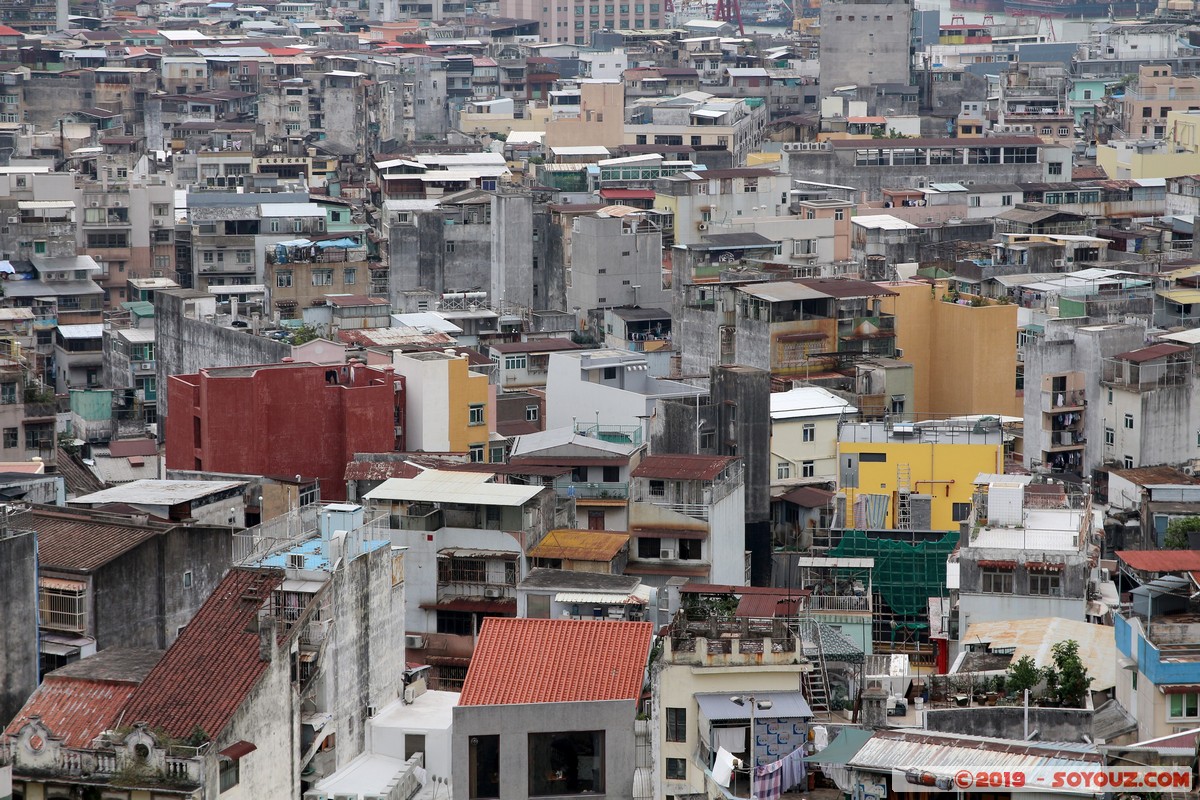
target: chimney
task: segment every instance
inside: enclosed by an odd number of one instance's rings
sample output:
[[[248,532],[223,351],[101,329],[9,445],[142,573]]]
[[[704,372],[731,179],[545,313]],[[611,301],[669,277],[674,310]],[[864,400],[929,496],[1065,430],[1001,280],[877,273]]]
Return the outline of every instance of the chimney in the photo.
[[[886,704],[888,693],[878,681],[871,681],[861,695],[861,707],[862,711],[861,724],[871,728],[882,729],[887,727]]]
[[[261,661],[270,662],[273,658],[275,646],[275,618],[268,613],[260,612],[258,619],[259,647],[259,656]]]

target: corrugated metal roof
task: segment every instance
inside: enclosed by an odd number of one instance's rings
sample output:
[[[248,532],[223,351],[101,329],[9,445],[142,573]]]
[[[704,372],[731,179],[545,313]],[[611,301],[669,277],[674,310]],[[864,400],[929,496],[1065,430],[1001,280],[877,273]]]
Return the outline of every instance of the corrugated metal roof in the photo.
[[[1174,572],[1200,570],[1200,551],[1194,550],[1147,550],[1143,551],[1119,551],[1115,553],[1116,558],[1135,570],[1149,572]]]
[[[713,480],[732,463],[736,461],[736,457],[694,455],[652,455],[644,457],[632,473],[633,477],[693,480]]]
[[[634,701],[640,696],[653,630],[652,623],[581,620],[559,620],[492,617],[484,621],[460,697],[459,706],[623,700]]]
[[[753,697],[760,705],[769,700],[772,706],[768,709],[760,709],[755,712],[757,716],[784,719],[810,718],[814,715],[809,705],[800,692],[756,692]],[[710,721],[749,720],[751,711],[749,703],[739,705],[732,701],[730,693],[694,694],[702,714]]]
[[[206,481],[156,480],[146,479],[103,490],[71,500],[70,502],[83,505],[91,505],[113,503],[145,504],[150,505],[171,505],[198,500],[219,493],[243,487],[246,483],[238,481]]]
[[[922,768],[930,770],[985,769],[1010,770],[1051,767],[1067,767],[1103,763],[1103,758],[1091,744],[1053,743],[1024,744],[1008,740],[969,736],[889,731],[878,731],[848,762],[849,766],[869,771],[890,773],[894,769]]]
[[[33,526],[38,534],[39,560],[42,568],[89,572],[108,563],[147,540],[159,534],[165,528],[158,526],[122,525],[98,522],[85,515],[74,515],[64,512],[36,511]]]
[[[610,561],[628,544],[629,538],[628,533],[565,529],[552,530],[527,554],[531,557],[538,558],[606,562]]]

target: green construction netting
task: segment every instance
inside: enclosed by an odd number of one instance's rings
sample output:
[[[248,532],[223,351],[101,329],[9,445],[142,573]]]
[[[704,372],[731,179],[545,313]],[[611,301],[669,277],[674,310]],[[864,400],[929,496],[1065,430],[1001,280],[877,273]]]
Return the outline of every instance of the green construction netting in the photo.
[[[947,558],[959,542],[959,533],[949,533],[939,540],[911,543],[871,537],[859,530],[848,530],[843,533],[840,543],[827,554],[831,557],[874,557],[875,563],[872,577],[874,588],[894,614],[901,616],[910,617],[927,614],[929,598],[946,596],[946,572]]]

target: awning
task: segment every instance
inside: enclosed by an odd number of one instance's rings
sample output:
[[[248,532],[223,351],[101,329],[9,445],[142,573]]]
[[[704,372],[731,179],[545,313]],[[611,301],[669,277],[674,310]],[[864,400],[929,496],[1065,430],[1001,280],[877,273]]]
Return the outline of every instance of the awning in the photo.
[[[419,605],[423,609],[482,613],[511,614],[516,613],[516,599],[456,598],[437,603]]]
[[[708,530],[686,529],[662,528],[640,528],[630,532],[634,538],[662,538],[685,539],[704,539],[708,538]]]
[[[225,759],[232,760],[238,760],[257,749],[255,744],[241,740],[218,752],[219,756]]]
[[[40,652],[43,654],[53,655],[63,657],[80,654],[81,648],[78,646],[74,646],[57,642],[47,641],[43,639],[40,645]]]
[[[437,558],[454,558],[495,559],[515,560],[519,557],[519,553],[511,551],[459,548],[445,548],[438,551]]]
[[[756,716],[785,719],[809,718],[813,716],[812,710],[800,692],[763,692],[754,694],[757,703],[762,703],[769,700],[772,706],[768,709],[756,709]],[[749,704],[738,705],[731,700],[729,693],[695,694],[702,714],[710,721],[749,720],[751,711]]]
[[[645,604],[645,600],[630,594],[591,592],[560,592],[555,595],[554,600],[559,603],[585,603],[614,605],[621,604]]]
[[[319,731],[331,722],[333,718],[331,714],[325,713],[307,713],[301,715],[301,724],[310,726]]]
[[[823,332],[818,331],[814,332],[803,332],[786,334],[782,334],[776,337],[777,341],[782,342],[795,342],[823,340],[827,338],[827,334]]]
[[[846,765],[873,736],[873,732],[849,727],[843,727],[837,737],[826,748],[803,759],[804,761],[832,765]]]
[[[1005,569],[1011,570],[1016,568],[1017,565],[1015,561],[1009,560],[980,560],[977,565],[982,568]]]
[[[1055,562],[1048,562],[1030,561],[1026,563],[1026,568],[1033,571],[1060,572],[1064,569],[1064,564]]]
[[[1181,694],[1187,694],[1200,693],[1200,684],[1176,684],[1174,685],[1165,685],[1159,687],[1161,692],[1166,695]]]
[[[48,577],[41,577],[39,580],[39,587],[42,588],[81,593],[85,592],[88,584],[84,581],[64,579]]]
[[[338,240],[326,241],[315,242],[317,247],[323,249],[332,247],[341,248],[352,248],[360,246],[353,239],[347,238],[336,239]]]

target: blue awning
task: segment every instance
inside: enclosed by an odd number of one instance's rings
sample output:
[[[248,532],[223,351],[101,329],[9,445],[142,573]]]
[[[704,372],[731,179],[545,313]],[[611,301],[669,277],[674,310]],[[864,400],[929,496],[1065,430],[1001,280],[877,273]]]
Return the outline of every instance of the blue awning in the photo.
[[[348,238],[342,238],[337,240],[327,241],[320,241],[316,243],[316,246],[323,249],[332,247],[341,248],[350,248],[357,247],[358,243],[352,239]]]

